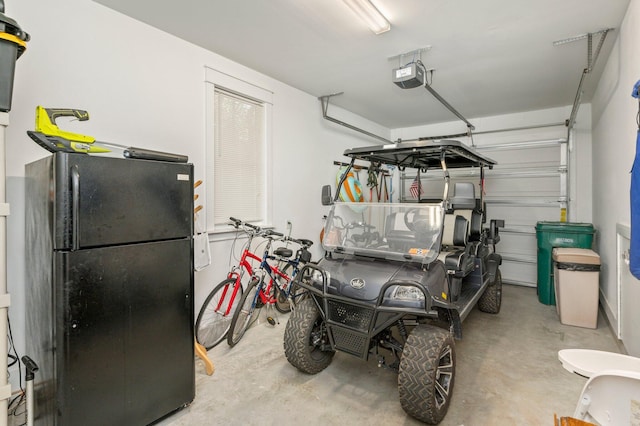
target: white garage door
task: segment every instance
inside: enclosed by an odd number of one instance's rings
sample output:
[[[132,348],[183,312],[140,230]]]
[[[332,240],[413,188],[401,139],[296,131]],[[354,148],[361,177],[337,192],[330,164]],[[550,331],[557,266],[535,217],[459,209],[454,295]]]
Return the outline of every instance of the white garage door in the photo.
[[[479,150],[497,161],[498,165],[492,170],[486,173],[487,215],[489,219],[505,219],[505,228],[501,230],[501,240],[497,249],[503,256],[502,274],[505,282],[535,286],[537,281],[537,241],[535,229],[537,221],[561,221],[566,203],[566,185],[567,165],[565,160],[566,139],[552,139],[542,142],[526,144],[515,143],[504,146],[498,145],[479,147]]]
[[[498,164],[491,170],[485,170],[485,198],[487,210],[487,222],[492,219],[504,219],[505,227],[500,230],[501,240],[496,249],[503,257],[502,273],[504,282],[528,286],[537,286],[537,241],[535,228],[538,221],[559,221],[566,217],[568,172],[566,126],[551,126],[544,129],[523,130],[504,135],[485,134],[473,137],[475,148],[484,155],[496,160]],[[444,186],[442,174],[435,171],[420,175],[424,190],[423,198],[441,199]],[[450,170],[451,180],[450,191],[453,191],[454,183],[460,181],[476,182],[476,196],[479,197],[479,172],[474,172]],[[406,201],[412,201],[408,189],[415,178],[415,174],[401,174],[403,197]]]

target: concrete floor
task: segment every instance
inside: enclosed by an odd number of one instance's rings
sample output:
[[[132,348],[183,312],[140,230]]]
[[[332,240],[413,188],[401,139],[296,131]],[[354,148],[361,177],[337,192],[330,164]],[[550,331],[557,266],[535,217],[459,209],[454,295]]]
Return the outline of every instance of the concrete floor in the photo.
[[[283,337],[287,316],[280,315],[280,324],[273,327],[263,322],[250,329],[236,347],[231,348],[224,342],[208,352],[217,369],[212,376],[206,376],[202,361],[196,360],[196,397],[192,404],[156,424],[162,426],[219,425],[416,425],[421,423],[406,415],[398,402],[397,374],[389,370],[378,368],[375,359],[365,362],[344,353],[337,353],[331,365],[321,373],[311,376],[299,372],[287,362],[283,352]],[[553,425],[554,412],[563,417],[572,415],[579,395],[586,380],[563,369],[557,358],[557,351],[566,348],[586,348],[619,352],[618,344],[601,313],[597,330],[562,325],[558,319],[555,306],[546,306],[538,302],[535,289],[505,285],[501,312],[497,315],[485,314],[475,309],[463,324],[464,339],[456,343],[457,371],[454,393],[448,413],[441,425]]]

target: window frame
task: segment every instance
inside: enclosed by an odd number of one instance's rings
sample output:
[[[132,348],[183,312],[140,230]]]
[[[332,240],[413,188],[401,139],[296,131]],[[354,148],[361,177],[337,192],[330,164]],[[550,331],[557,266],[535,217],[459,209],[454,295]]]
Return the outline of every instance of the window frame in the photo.
[[[256,224],[262,227],[271,226],[272,222],[272,141],[273,91],[264,88],[254,84],[237,78],[209,67],[205,67],[205,170],[205,185],[206,201],[205,206],[210,202],[215,202],[214,168],[215,158],[213,154],[215,147],[215,103],[214,99],[216,87],[260,103],[264,106],[264,131],[265,137],[263,173],[265,195],[264,200],[264,216],[262,221]],[[223,234],[235,230],[231,225],[215,225],[214,216],[214,207],[206,208],[206,229],[209,234]]]

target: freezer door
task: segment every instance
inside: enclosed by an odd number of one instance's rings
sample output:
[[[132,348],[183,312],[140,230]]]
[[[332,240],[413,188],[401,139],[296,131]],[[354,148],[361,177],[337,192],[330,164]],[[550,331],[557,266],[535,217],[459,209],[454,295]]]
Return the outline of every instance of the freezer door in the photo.
[[[68,426],[83,425],[145,425],[191,402],[195,395],[193,320],[193,274],[191,264],[191,240],[177,240],[55,253],[55,324],[57,395],[57,424]]]
[[[55,153],[53,164],[53,179],[54,197],[53,210],[54,250],[73,250],[110,245],[181,238],[193,234],[193,165],[158,161],[114,158],[71,153]]]

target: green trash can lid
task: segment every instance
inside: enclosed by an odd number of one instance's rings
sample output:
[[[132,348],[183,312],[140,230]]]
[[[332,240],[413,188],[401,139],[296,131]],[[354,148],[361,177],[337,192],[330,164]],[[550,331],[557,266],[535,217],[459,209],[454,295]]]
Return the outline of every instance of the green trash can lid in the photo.
[[[536,231],[555,231],[584,232],[593,233],[594,229],[593,224],[589,223],[571,222],[547,221],[541,221],[536,223]]]

